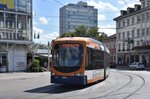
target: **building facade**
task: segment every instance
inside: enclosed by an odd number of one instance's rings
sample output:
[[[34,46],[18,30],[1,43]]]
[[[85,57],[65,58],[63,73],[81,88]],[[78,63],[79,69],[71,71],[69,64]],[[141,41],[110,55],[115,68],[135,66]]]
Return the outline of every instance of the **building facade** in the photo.
[[[15,71],[26,70],[27,60],[27,54],[28,50],[27,46],[32,43],[33,43],[32,40],[32,0],[0,0],[0,72],[11,71]]]
[[[111,56],[110,59],[111,57],[110,61],[110,65],[111,67],[115,67],[116,63],[116,34],[112,35],[106,38],[104,38],[104,42],[110,51],[111,55]]]
[[[81,25],[83,25],[87,27],[87,28],[96,27],[97,27],[98,22],[97,19],[98,13],[97,9],[94,8],[94,6],[88,6],[86,2],[80,2],[82,1],[78,2],[77,4],[69,4],[60,8],[60,35],[62,35],[64,33],[69,32],[73,32],[75,29],[76,28]]]
[[[121,15],[113,20],[117,21],[116,22],[116,26],[117,30],[116,29],[117,35],[117,49],[116,51],[117,55],[116,62],[120,65],[127,65],[133,62],[141,62],[145,64],[146,66],[150,66],[150,0],[139,0],[141,1],[141,5],[135,4],[134,8],[132,8],[128,7],[127,10],[121,10]]]

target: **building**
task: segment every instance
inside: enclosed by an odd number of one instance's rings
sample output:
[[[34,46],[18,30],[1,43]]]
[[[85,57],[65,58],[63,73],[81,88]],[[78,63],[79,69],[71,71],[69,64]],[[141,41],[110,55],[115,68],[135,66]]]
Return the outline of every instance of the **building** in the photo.
[[[73,32],[75,29],[76,28],[81,25],[83,25],[87,27],[87,28],[96,27],[97,27],[98,21],[97,22],[98,13],[97,9],[94,8],[94,6],[88,6],[86,2],[83,2],[81,1],[76,4],[69,4],[60,8],[60,35],[62,35],[64,33],[69,32]]]
[[[103,42],[104,42],[110,51],[111,55],[110,63],[111,67],[115,67],[116,63],[116,34],[115,34],[113,35],[112,35],[108,37],[104,38]]]
[[[1,72],[15,71],[26,70],[27,60],[28,45],[32,43],[33,43],[32,40],[32,0],[0,0],[0,72]]]
[[[141,62],[145,64],[146,66],[150,66],[150,0],[140,0],[141,4],[135,4],[134,8],[132,8],[128,7],[127,10],[121,10],[121,15],[117,17],[114,20],[116,21],[116,25],[117,31],[116,29],[117,35],[117,58],[116,62],[121,65],[127,65],[133,62]]]

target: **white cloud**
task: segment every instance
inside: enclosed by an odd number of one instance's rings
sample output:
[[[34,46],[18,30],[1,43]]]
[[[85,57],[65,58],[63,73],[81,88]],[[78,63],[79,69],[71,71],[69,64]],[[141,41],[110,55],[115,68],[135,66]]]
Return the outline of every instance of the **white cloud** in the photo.
[[[59,37],[59,33],[58,32],[54,32],[52,33],[51,33],[43,35],[43,38],[48,39],[52,39],[50,40],[55,39],[58,37]]]
[[[44,34],[40,35],[40,38],[39,39],[35,39],[34,42],[45,44],[48,44],[48,40],[50,43],[52,40],[57,38],[58,36],[59,38],[59,33],[57,32],[52,32],[54,33]]]
[[[33,26],[33,33],[38,34],[38,33],[41,34],[43,33],[43,30],[35,26]]]
[[[93,0],[89,0],[88,2],[87,0],[88,5],[94,6],[96,8],[101,10],[105,10],[108,9],[106,10],[118,11],[118,8],[117,8],[108,2],[104,1],[106,2],[99,1],[98,3]]]
[[[44,17],[40,17],[39,20],[42,24],[48,24],[49,19],[48,19]]]
[[[38,24],[34,19],[33,22],[33,26],[37,25]]]
[[[99,28],[99,32],[103,32],[107,34],[108,36],[112,35],[116,33],[115,24],[114,26],[112,25],[106,24],[108,25],[103,25],[101,26],[100,24]]]
[[[98,21],[102,21],[106,19],[106,16],[103,14],[98,14]]]
[[[121,0],[116,1],[119,3],[117,4],[124,4],[124,2],[125,1]]]

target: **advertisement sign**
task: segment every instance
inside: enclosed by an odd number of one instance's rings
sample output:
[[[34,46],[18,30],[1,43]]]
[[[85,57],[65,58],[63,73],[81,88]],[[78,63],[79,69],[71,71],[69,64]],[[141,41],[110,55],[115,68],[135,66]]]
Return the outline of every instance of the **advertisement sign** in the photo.
[[[0,0],[0,9],[14,9],[14,0]]]

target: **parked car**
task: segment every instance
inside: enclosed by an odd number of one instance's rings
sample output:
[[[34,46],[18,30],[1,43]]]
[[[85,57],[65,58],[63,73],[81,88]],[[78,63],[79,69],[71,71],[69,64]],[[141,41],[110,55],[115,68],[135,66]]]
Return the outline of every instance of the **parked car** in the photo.
[[[130,66],[129,64],[129,69],[144,69],[145,67],[143,63],[137,62],[133,62]]]

